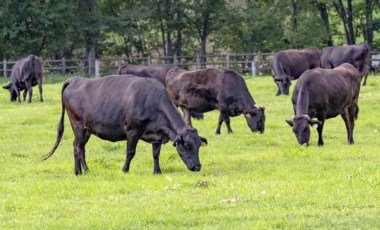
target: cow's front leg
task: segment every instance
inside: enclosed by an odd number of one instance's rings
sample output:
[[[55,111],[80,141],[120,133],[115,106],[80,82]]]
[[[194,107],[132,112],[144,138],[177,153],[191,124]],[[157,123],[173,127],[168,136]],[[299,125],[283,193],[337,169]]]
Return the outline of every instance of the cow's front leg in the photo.
[[[159,163],[159,159],[161,147],[161,144],[157,143],[153,143],[155,144],[152,144],[153,153],[154,167],[154,174],[161,174],[161,171]]]
[[[135,156],[136,148],[139,139],[139,135],[135,132],[130,132],[128,133],[127,134],[127,146],[126,157],[126,161],[122,169],[122,171],[126,173],[129,172],[130,165],[131,161],[134,157]]]
[[[187,126],[188,125],[190,127],[192,127],[191,118],[191,111],[187,108],[181,107],[184,113],[184,120]]]
[[[232,133],[233,132],[230,125],[230,117],[227,110],[222,110],[221,113],[222,118],[224,121],[227,127],[227,129],[228,133]]]
[[[215,134],[216,133],[218,135],[220,135],[221,131],[220,133],[222,122],[223,124],[223,118],[221,113],[220,112],[218,123],[216,130]]]
[[[24,88],[23,95],[23,101],[27,100],[26,99],[27,94],[27,90],[25,89]]]
[[[21,102],[20,96],[21,98],[20,93],[20,91],[18,85],[14,83],[12,83],[13,90],[15,90],[17,100],[19,101],[17,102]]]
[[[324,144],[323,138],[322,135],[324,123],[324,120],[319,120],[322,122],[321,125],[320,124],[317,128],[318,136],[318,146],[323,146]]]

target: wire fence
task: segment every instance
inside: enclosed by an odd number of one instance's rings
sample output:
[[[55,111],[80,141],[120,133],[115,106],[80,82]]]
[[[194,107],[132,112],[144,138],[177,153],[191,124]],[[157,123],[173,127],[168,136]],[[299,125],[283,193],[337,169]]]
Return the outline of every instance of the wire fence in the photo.
[[[96,60],[84,59],[65,59],[65,58],[54,60],[41,60],[43,64],[45,74],[52,74],[56,73],[77,75],[80,74],[95,74],[95,76],[102,76],[112,74],[116,74],[118,69],[123,65],[128,63],[132,64],[151,65],[174,65],[187,70],[191,70],[214,67],[220,67],[234,70],[243,75],[270,75],[270,62],[274,54],[275,53],[264,53],[258,52],[256,53],[250,53],[234,54],[230,53],[215,55],[210,55],[202,56],[198,55],[194,56],[175,56],[157,57],[151,56],[127,58],[123,57],[101,58]],[[16,61],[3,60],[0,64],[0,76],[6,77],[10,77],[12,68]],[[378,69],[380,66],[380,52],[375,52],[371,52],[371,65]]]

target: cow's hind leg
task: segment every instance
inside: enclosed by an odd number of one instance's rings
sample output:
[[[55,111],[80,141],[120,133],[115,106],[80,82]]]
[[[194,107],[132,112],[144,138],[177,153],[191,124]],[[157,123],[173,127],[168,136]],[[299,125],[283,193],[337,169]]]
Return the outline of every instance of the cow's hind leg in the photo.
[[[32,87],[32,82],[28,80],[26,81],[25,82],[26,88],[29,93],[29,98],[28,103],[31,103],[32,99],[33,88]]]
[[[347,137],[349,145],[350,144],[354,144],[353,133],[355,120],[355,116],[357,108],[357,106],[351,106],[341,114],[342,119],[344,120],[347,132]]]
[[[154,167],[154,174],[161,174],[161,171],[159,163],[159,159],[161,147],[161,144],[157,143],[153,143],[155,144],[152,144],[153,151]]]
[[[88,169],[85,159],[85,146],[90,136],[82,126],[83,125],[77,125],[74,129],[74,136],[75,136],[73,144],[74,148],[74,156],[75,166],[74,171],[76,176],[77,175],[82,174],[82,169],[83,169],[85,173]]]
[[[223,122],[223,118],[221,113],[220,113],[217,127],[215,132],[218,136],[221,132],[219,131],[221,130],[221,126]]]
[[[129,131],[128,133],[127,131],[127,146],[126,157],[126,161],[123,167],[122,171],[126,173],[129,172],[130,165],[131,161],[134,157],[135,156],[136,148],[138,141],[141,135],[137,132],[133,131]]]

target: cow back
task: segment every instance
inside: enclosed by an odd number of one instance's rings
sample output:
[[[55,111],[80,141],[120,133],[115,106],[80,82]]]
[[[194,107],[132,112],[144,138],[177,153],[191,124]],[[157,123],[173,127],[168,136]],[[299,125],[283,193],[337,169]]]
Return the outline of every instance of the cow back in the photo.
[[[173,65],[162,65],[158,66],[152,65],[151,66],[135,65],[127,64],[123,66],[118,70],[118,74],[121,75],[129,74],[134,75],[139,77],[152,78],[158,80],[161,84],[166,85],[166,78],[167,72],[171,69],[176,67]]]

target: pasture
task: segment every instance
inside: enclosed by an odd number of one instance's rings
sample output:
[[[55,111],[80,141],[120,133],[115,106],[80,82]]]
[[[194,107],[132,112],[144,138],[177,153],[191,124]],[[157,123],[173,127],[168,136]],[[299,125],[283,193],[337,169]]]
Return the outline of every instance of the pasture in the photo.
[[[257,104],[266,107],[266,129],[263,135],[251,133],[242,115],[231,119],[232,134],[228,134],[224,123],[219,137],[214,134],[219,112],[206,113],[204,121],[192,121],[200,135],[208,139],[208,146],[200,148],[201,171],[195,173],[187,170],[171,143],[166,144],[161,150],[161,175],[153,175],[152,146],[140,141],[128,175],[121,172],[125,159],[126,142],[111,143],[92,136],[87,146],[86,157],[90,172],[81,176],[74,176],[73,135],[67,115],[65,121],[65,132],[60,145],[53,156],[46,161],[42,161],[42,156],[49,152],[55,142],[57,126],[61,111],[61,87],[64,76],[46,76],[44,84],[44,102],[40,104],[38,90],[34,87],[33,103],[10,103],[8,91],[2,90],[0,94],[0,163],[0,229],[273,229],[278,228],[315,229],[375,229],[380,227],[380,77],[369,76],[367,86],[361,88],[359,101],[360,113],[354,131],[355,145],[347,145],[346,131],[343,120],[339,117],[326,120],[324,134],[325,146],[317,147],[317,131],[312,129],[310,147],[299,146],[294,135],[285,120],[294,116],[290,96],[275,97],[276,87],[271,77],[246,78],[247,85]],[[1,78],[0,83],[4,86],[7,79]]]

